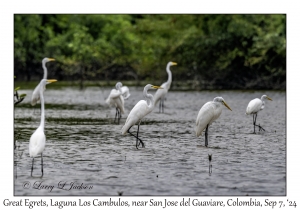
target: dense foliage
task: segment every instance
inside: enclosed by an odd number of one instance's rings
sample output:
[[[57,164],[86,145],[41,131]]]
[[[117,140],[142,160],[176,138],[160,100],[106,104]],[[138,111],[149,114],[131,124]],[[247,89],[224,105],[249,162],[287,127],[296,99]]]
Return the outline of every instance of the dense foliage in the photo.
[[[49,14],[39,15],[15,14],[14,19],[14,73],[18,80],[40,80],[43,74],[41,60],[45,57],[53,57],[57,61],[46,64],[49,68],[49,76],[61,80],[77,80],[81,81],[92,80],[153,80],[164,81],[167,77],[165,68],[168,61],[174,61],[179,64],[172,69],[174,81],[190,81],[194,88],[209,89],[285,89],[286,81],[286,16],[281,14],[263,15],[242,14],[228,15],[215,15],[211,14],[199,15],[182,14],[170,15],[131,14],[109,15],[73,15]]]

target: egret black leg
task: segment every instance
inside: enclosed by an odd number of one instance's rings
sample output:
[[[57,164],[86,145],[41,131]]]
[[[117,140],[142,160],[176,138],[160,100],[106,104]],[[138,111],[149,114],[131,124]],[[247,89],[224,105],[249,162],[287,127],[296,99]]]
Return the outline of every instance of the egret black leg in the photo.
[[[257,114],[256,112],[255,116],[254,127],[254,134],[255,132],[255,126],[257,126],[259,129],[260,132],[262,130],[265,131],[265,129],[259,125],[256,125]]]
[[[161,111],[162,99],[160,99],[159,106],[159,114]]]
[[[120,124],[121,115],[121,111],[122,110],[118,109],[119,111],[119,115],[118,124]]]
[[[208,124],[205,131],[205,145],[207,148],[208,144]]]
[[[164,99],[162,99],[162,113],[164,113]]]
[[[34,163],[34,159],[33,157],[32,161],[31,174],[32,177],[33,167]]]
[[[256,112],[255,119],[255,126],[257,126],[256,123],[257,118],[257,114]],[[260,132],[260,127],[259,130]]]
[[[118,109],[116,107],[116,112],[114,122],[115,124],[117,116],[118,112]]]
[[[137,138],[139,133],[139,128],[141,121],[140,121],[138,125]],[[138,147],[142,142],[142,147],[144,147],[144,145],[142,141],[139,141]]]
[[[116,109],[116,114],[115,117],[114,122],[115,124],[117,119],[118,123],[119,125],[120,117],[120,111],[117,107]]]
[[[140,142],[138,142],[138,138],[139,130],[140,122],[139,122],[137,131],[137,135],[136,148],[137,146],[137,149],[140,144]]]
[[[41,167],[42,177],[43,175],[43,156],[41,152]]]
[[[144,147],[144,143],[141,141],[142,140],[138,138],[139,131],[139,127],[141,122],[141,120],[138,125],[137,137],[140,141],[139,140],[138,147],[142,142],[142,147]]]
[[[265,131],[265,129],[259,125],[258,124],[259,130],[260,131],[261,130]]]
[[[130,127],[127,132],[131,135],[135,137],[136,139],[136,147],[138,150],[138,144],[139,146],[138,142],[139,140],[142,145],[143,148],[144,146],[144,145],[143,141],[139,138],[137,138],[139,137],[130,132],[131,127]]]
[[[253,114],[253,118],[254,132],[255,135],[255,125],[256,121],[255,123],[256,120],[255,115],[257,114]]]
[[[116,119],[116,121],[118,121],[119,115],[118,109],[116,109],[117,114]]]

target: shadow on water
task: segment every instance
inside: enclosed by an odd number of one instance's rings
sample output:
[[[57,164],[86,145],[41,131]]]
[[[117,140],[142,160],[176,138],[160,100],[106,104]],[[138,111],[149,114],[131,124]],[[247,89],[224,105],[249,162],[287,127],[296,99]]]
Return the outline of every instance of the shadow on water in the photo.
[[[40,113],[34,114],[34,109],[26,99],[14,111],[14,137],[16,141],[16,148],[14,152],[14,173],[15,177],[14,190],[14,195],[101,195],[213,195],[286,195],[286,153],[285,92],[271,92],[272,102],[266,104],[266,108],[259,115],[260,124],[267,130],[253,135],[252,117],[245,116],[245,110],[249,100],[260,96],[263,92],[255,91],[250,92],[222,91],[182,92],[169,91],[165,114],[158,113],[158,106],[141,122],[139,137],[145,142],[145,148],[135,149],[135,138],[129,135],[121,135],[121,130],[131,109],[142,97],[141,91],[132,89],[130,98],[125,101],[125,113],[121,119],[120,124],[113,123],[115,115],[115,109],[106,105],[105,100],[111,89],[86,89],[83,97],[81,92],[76,90],[60,91],[52,91],[49,87],[46,92],[46,122],[45,127],[46,147],[43,153],[44,177],[30,177],[32,159],[28,153],[28,145],[30,137],[39,125],[40,119]],[[194,133],[195,120],[201,106],[216,96],[222,96],[234,111],[230,112],[224,109],[219,119],[210,126],[209,140],[208,147],[204,147],[204,136],[196,137]],[[40,173],[40,157],[35,158],[34,173]],[[138,126],[133,126],[131,132],[136,132]],[[23,187],[26,182],[30,182],[30,187]],[[42,182],[39,189],[33,188]],[[46,188],[53,185],[53,189]],[[212,155],[210,161],[208,155]]]

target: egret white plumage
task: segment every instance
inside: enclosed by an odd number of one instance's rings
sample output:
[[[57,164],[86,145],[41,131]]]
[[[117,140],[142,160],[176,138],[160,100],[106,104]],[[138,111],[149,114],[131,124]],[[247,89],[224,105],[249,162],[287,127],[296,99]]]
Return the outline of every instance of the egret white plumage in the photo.
[[[171,85],[172,81],[172,74],[170,70],[170,66],[177,65],[177,63],[169,61],[166,67],[167,75],[168,73],[168,78],[167,82],[163,83],[160,87],[164,88],[162,89],[158,89],[155,94],[154,96],[154,100],[155,106],[159,100],[160,101],[159,108],[159,112],[164,112],[164,103],[165,97]]]
[[[29,156],[33,158],[32,160],[31,177],[32,175],[34,162],[34,158],[40,154],[41,154],[41,167],[42,177],[43,175],[43,158],[42,154],[44,150],[46,141],[46,137],[44,133],[45,123],[45,117],[44,98],[43,94],[44,92],[44,88],[46,85],[57,81],[58,80],[52,80],[42,79],[38,86],[40,86],[39,91],[41,103],[41,119],[39,127],[37,128],[35,132],[31,135],[29,145]]]
[[[31,99],[31,105],[33,106],[37,105],[35,104],[40,101],[40,89],[39,91],[40,86],[39,85],[34,89]],[[51,61],[55,61],[55,59],[51,58],[47,58],[47,57],[42,60],[42,65],[44,72],[43,79],[47,79],[47,72],[46,63]],[[44,92],[45,88],[45,86],[43,90]]]
[[[128,99],[130,95],[129,90],[130,89],[126,86],[122,86],[121,89],[122,94],[124,98],[124,100]]]
[[[150,84],[147,84],[144,88],[143,95],[146,100],[140,100],[133,108],[130,112],[123,127],[122,128],[121,132],[123,135],[127,133],[131,134],[132,136],[136,137],[136,147],[138,150],[138,146],[141,142],[143,148],[144,147],[144,143],[143,142],[138,136],[139,132],[139,128],[141,120],[154,109],[155,105],[154,106],[153,96],[152,94],[148,94],[147,90],[152,89],[160,89],[162,88],[158,86],[154,86]],[[131,127],[135,125],[137,122],[138,124],[138,128],[136,136],[134,134],[130,132]],[[137,142],[139,141],[140,143]]]
[[[196,119],[196,125],[195,129],[196,135],[197,137],[201,135],[204,130],[205,130],[205,145],[207,148],[208,144],[208,127],[217,119],[218,119],[222,112],[222,105],[223,105],[232,111],[231,108],[230,108],[222,97],[215,97],[213,101],[208,102],[203,105],[199,111],[198,115]]]
[[[246,110],[246,114],[248,115],[252,114],[253,116],[254,134],[255,132],[255,126],[259,127],[259,131],[262,130],[266,131],[259,125],[256,125],[256,121],[257,115],[258,112],[264,109],[265,105],[265,103],[264,99],[267,99],[272,101],[272,99],[266,95],[264,95],[260,98],[262,99],[256,98],[250,101],[248,105]]]
[[[118,125],[121,117],[121,114],[124,114],[125,112],[124,103],[124,99],[122,95],[123,94],[121,89],[122,85],[121,81],[115,84],[116,89],[111,90],[110,94],[106,100],[106,102],[108,105],[116,107],[116,113],[114,123],[118,118]]]

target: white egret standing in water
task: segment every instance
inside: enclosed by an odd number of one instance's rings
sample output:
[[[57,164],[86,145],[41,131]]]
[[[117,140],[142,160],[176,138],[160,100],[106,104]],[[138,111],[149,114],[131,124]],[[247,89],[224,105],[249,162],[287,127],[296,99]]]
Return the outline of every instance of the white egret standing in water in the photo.
[[[31,177],[32,175],[34,162],[34,158],[38,155],[41,154],[41,167],[42,177],[43,175],[43,158],[42,153],[44,150],[46,141],[46,137],[44,133],[45,121],[45,117],[44,98],[43,94],[44,92],[44,88],[46,85],[57,81],[58,80],[52,80],[42,79],[38,86],[40,88],[38,88],[40,96],[41,106],[41,119],[39,127],[37,128],[35,132],[31,135],[29,145],[29,156],[33,158],[32,160]]]
[[[118,124],[119,124],[121,116],[121,114],[124,114],[125,112],[124,103],[124,99],[122,95],[123,94],[121,88],[123,83],[119,82],[115,85],[116,89],[111,90],[110,94],[106,100],[106,103],[109,105],[116,107],[116,113],[114,123],[118,118]]]
[[[150,89],[160,89],[162,88],[158,86],[154,86],[150,84],[147,84],[144,88],[143,95],[146,100],[140,100],[133,108],[130,112],[123,127],[122,126],[122,131],[121,131],[123,135],[127,133],[131,134],[132,136],[136,137],[136,147],[138,150],[138,146],[141,142],[143,148],[144,147],[144,143],[143,142],[138,136],[139,132],[139,128],[141,120],[154,109],[155,105],[154,106],[153,96],[147,92]],[[137,122],[138,124],[138,128],[136,136],[132,133],[130,131],[131,127],[136,124]],[[140,143],[137,142],[140,141]]]
[[[160,86],[164,89],[158,89],[155,94],[154,96],[154,100],[155,106],[159,100],[160,101],[159,108],[159,112],[164,112],[164,103],[165,97],[171,85],[172,81],[172,74],[170,70],[170,66],[177,65],[177,63],[173,62],[168,62],[166,69],[168,75],[168,79],[167,82],[164,83]]]
[[[255,132],[255,126],[257,126],[259,127],[259,131],[262,130],[266,131],[259,125],[256,125],[256,121],[257,115],[258,112],[264,109],[265,105],[265,103],[264,99],[267,99],[272,101],[273,100],[266,95],[264,95],[260,98],[262,99],[256,98],[250,101],[248,105],[246,110],[246,114],[248,115],[252,114],[253,116],[254,134]]]
[[[39,91],[40,86],[39,85],[34,89],[31,99],[31,105],[33,106],[37,105],[35,104],[40,101],[40,89]],[[42,60],[42,65],[44,72],[43,79],[47,79],[47,72],[46,63],[51,61],[55,61],[55,59],[51,58],[47,58],[47,57]],[[45,88],[45,86],[43,90],[44,92]]]
[[[205,145],[207,148],[208,144],[208,127],[217,119],[218,119],[222,112],[222,105],[226,106],[228,109],[232,111],[231,109],[226,103],[222,97],[217,97],[212,101],[208,102],[203,105],[199,111],[198,115],[196,119],[196,125],[195,129],[196,135],[197,137],[201,135],[203,130],[205,130]]]

